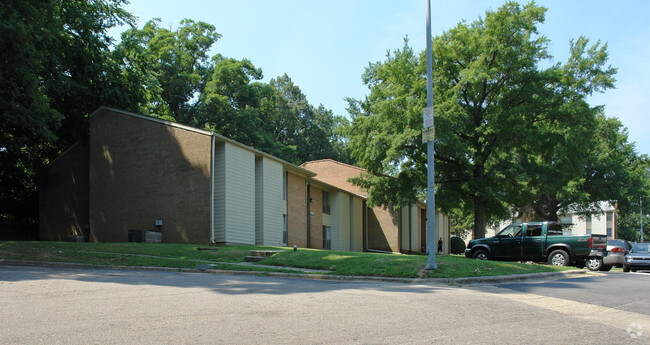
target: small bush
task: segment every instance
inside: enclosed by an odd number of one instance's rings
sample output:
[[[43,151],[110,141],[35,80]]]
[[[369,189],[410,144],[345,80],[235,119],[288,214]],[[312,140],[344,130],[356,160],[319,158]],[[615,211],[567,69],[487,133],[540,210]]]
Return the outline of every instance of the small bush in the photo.
[[[452,237],[450,242],[451,246],[451,253],[454,254],[463,254],[466,248],[466,245],[462,239],[458,237]]]

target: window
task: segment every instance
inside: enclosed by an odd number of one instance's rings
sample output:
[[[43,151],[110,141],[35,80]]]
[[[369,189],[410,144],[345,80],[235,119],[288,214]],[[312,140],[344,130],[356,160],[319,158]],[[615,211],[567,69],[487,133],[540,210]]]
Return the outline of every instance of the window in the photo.
[[[563,235],[563,227],[561,224],[555,223],[549,223],[548,226],[547,235],[551,236],[554,235]]]
[[[329,200],[329,193],[325,191],[323,191],[322,194],[322,210],[323,214],[331,214],[331,210]]]
[[[592,215],[588,215],[586,219],[586,234],[591,234],[592,232]]]
[[[529,225],[527,226],[526,235],[528,237],[532,237],[541,236],[542,232],[542,225]]]
[[[613,211],[612,213],[611,211],[606,213],[606,219],[607,237],[611,238],[612,236],[613,238]]]
[[[522,225],[518,224],[519,225],[511,225],[507,227],[498,234],[499,237],[519,237],[521,234]]]
[[[331,249],[331,228],[328,226],[323,226],[323,249]]]

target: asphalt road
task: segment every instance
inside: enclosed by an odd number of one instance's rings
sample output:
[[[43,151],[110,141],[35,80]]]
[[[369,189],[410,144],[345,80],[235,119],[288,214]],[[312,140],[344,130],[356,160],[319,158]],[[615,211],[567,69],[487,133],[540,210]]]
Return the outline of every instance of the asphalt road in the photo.
[[[642,314],[650,316],[650,273],[639,273],[609,272],[597,277],[585,277],[556,281],[549,281],[538,283],[523,283],[503,284],[498,286],[517,291],[584,303],[588,303],[624,311]],[[646,331],[650,333],[650,328]]]
[[[632,305],[629,311],[612,308],[610,304],[591,304],[571,295],[554,295],[557,291],[571,289],[597,292],[597,285],[617,284],[608,280],[610,275],[592,280],[580,278],[553,282],[472,287],[371,282],[341,282],[265,277],[172,272],[0,265],[0,344],[302,344],[307,343],[330,344],[631,344],[649,344],[650,340],[643,330],[650,334],[650,318]],[[609,323],[598,316],[619,316],[624,313],[622,322]],[[630,320],[637,320],[641,328],[628,331]],[[562,283],[567,286],[545,285]]]

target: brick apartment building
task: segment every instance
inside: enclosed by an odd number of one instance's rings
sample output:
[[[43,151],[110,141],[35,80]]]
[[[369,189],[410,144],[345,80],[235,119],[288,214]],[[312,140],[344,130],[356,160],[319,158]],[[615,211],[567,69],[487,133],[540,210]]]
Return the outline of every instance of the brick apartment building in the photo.
[[[322,172],[323,162],[342,169],[348,174],[361,170],[332,161],[310,162],[300,167],[215,133],[155,118],[106,107],[102,107],[89,116],[89,136],[72,146],[50,164],[40,184],[40,240],[63,240],[74,238],[100,242],[123,242],[151,238],[170,243],[284,245],[354,251],[374,250],[391,251],[416,251],[421,248],[424,228],[423,204],[398,211],[371,209],[365,206],[367,195],[338,181],[331,180]],[[440,213],[440,222],[444,240],[448,240],[448,218]]]

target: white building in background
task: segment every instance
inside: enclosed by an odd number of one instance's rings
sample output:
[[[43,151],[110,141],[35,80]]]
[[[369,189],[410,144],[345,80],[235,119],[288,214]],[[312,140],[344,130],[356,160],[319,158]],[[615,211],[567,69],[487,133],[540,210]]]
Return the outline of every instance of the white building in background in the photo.
[[[606,201],[602,201],[598,203],[598,205],[601,211],[589,216],[581,215],[570,209],[568,213],[560,215],[561,222],[565,224],[570,224],[574,225],[570,229],[572,234],[596,234],[607,235],[608,239],[612,239],[617,238],[616,217],[616,205],[613,205]]]

